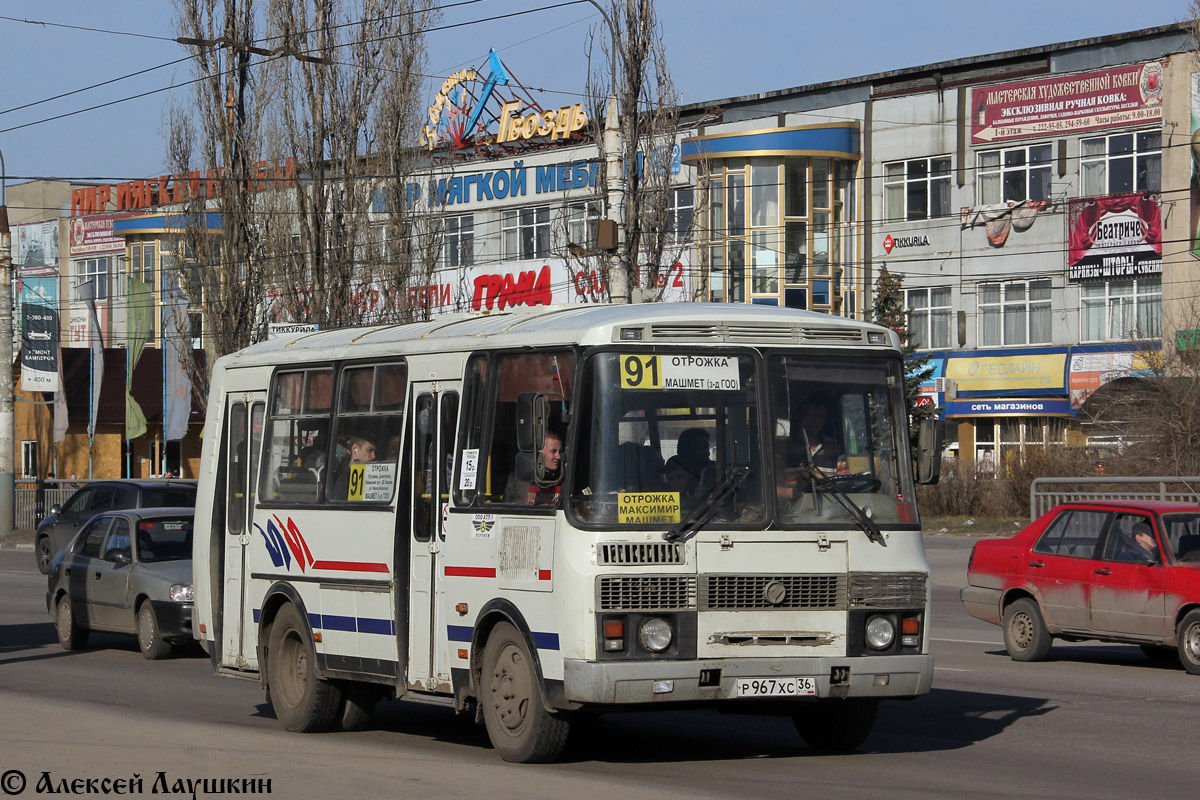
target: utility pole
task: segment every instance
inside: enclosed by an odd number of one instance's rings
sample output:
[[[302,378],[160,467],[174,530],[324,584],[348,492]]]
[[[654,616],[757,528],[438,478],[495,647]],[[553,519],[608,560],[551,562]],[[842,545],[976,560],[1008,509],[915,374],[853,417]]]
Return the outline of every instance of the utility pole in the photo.
[[[14,393],[12,363],[13,357],[13,310],[11,290],[11,240],[5,194],[6,190],[6,175],[2,153],[0,153],[0,537],[15,529],[14,423]]]

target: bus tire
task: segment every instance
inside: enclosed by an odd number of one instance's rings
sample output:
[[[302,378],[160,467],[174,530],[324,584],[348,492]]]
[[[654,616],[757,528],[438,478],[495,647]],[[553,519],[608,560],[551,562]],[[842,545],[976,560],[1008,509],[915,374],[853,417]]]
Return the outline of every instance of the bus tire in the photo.
[[[316,673],[316,660],[308,627],[293,604],[285,604],[280,610],[271,628],[268,662],[269,699],[278,719],[287,730],[298,732],[316,732],[329,730],[337,719],[343,703],[343,694],[336,684],[318,677]]]
[[[806,704],[793,714],[793,722],[800,735],[809,747],[816,750],[835,752],[846,752],[854,750],[864,743],[873,729],[877,714],[879,701],[873,698],[851,698],[847,699],[822,699],[810,704]]]
[[[485,645],[478,694],[489,739],[504,761],[527,763],[543,763],[555,760],[565,744],[569,729],[569,722],[564,716],[546,710],[535,663],[520,633],[510,623],[500,622],[492,629]]]
[[[370,724],[375,706],[381,698],[381,688],[373,684],[362,682],[349,681],[342,684],[342,689],[345,700],[336,724],[338,730],[350,732],[365,730]]]

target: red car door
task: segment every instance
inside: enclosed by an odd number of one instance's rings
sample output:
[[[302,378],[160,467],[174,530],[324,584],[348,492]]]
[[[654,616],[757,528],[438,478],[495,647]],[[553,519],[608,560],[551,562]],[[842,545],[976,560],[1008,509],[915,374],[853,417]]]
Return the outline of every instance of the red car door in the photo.
[[[1111,513],[1097,509],[1068,509],[1055,519],[1017,567],[1037,591],[1046,623],[1052,630],[1087,630],[1089,626],[1089,594],[1094,552]]]
[[[1151,516],[1134,513],[1121,513],[1116,516],[1106,538],[1102,557],[1092,562],[1090,601],[1092,629],[1098,632],[1139,637],[1163,638],[1171,635],[1173,620],[1167,619],[1165,598],[1166,570]],[[1145,535],[1150,536],[1137,543],[1138,534]]]

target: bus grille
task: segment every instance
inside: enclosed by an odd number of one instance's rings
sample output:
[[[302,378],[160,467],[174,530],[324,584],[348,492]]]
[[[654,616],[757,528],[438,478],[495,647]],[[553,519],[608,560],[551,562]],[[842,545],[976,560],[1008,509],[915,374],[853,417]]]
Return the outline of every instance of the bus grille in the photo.
[[[907,608],[924,607],[926,600],[927,575],[923,573],[874,573],[856,572],[849,575],[851,605],[857,607],[892,608]]]
[[[604,576],[599,579],[599,609],[603,611],[624,610],[636,611],[689,609],[695,607],[696,597],[696,582],[694,576],[674,575],[638,575],[634,576]]]
[[[846,606],[846,577],[839,575],[784,575],[780,576],[748,575],[705,575],[698,601],[700,609],[717,610],[781,609],[840,609]]]
[[[683,564],[684,560],[681,543],[602,543],[599,547],[596,562],[600,565],[626,565],[630,566],[660,564]]]

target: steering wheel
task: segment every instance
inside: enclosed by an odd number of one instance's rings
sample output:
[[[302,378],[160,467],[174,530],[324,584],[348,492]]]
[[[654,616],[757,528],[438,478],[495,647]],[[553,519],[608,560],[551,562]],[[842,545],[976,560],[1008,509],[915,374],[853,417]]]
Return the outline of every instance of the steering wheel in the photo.
[[[881,480],[873,475],[866,473],[858,473],[856,474],[846,474],[830,475],[817,481],[817,487],[822,489],[831,488],[837,489],[846,494],[869,493],[876,493],[882,486]]]

